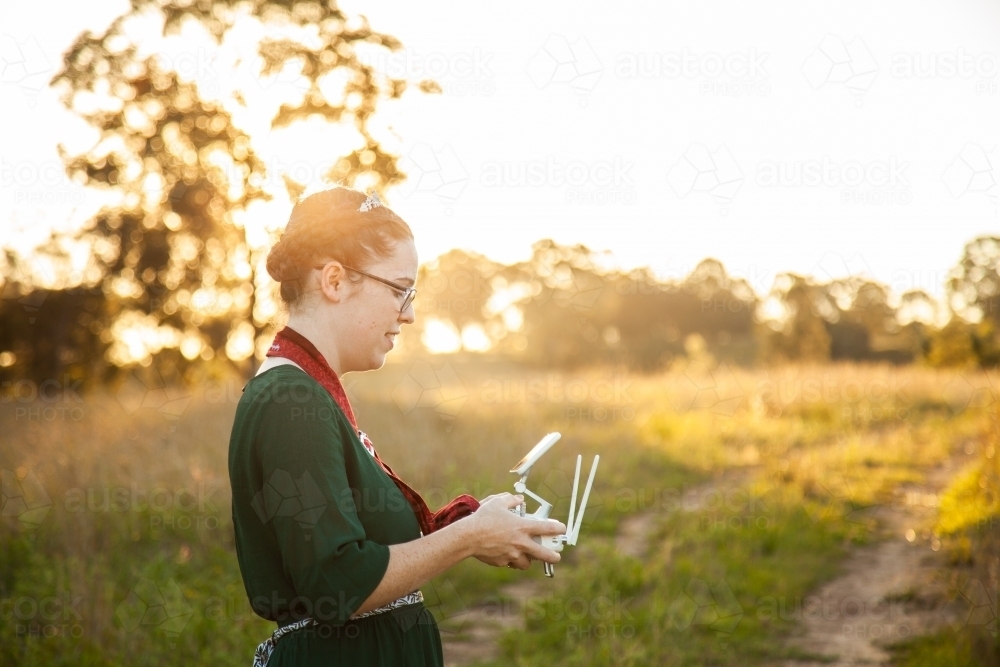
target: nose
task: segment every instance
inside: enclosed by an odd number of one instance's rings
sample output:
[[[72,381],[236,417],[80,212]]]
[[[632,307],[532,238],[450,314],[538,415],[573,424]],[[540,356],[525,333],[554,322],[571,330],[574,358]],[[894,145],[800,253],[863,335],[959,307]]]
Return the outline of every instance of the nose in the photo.
[[[413,301],[399,313],[398,320],[401,324],[412,324],[415,320],[415,311]]]

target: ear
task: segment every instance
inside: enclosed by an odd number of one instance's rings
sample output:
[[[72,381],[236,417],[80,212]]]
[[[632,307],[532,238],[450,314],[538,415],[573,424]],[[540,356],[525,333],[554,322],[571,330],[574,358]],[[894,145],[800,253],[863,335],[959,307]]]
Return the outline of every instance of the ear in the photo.
[[[324,296],[332,302],[338,303],[345,299],[351,287],[351,283],[347,278],[347,274],[341,263],[334,259],[326,264],[320,272],[319,280],[320,282],[320,289]]]

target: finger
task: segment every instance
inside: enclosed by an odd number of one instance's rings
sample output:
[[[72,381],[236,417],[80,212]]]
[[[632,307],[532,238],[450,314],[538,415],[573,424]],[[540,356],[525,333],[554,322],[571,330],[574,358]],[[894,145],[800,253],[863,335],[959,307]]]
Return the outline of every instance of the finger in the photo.
[[[530,535],[560,535],[566,533],[566,525],[559,521],[550,519],[543,521],[532,521],[532,525],[527,527]]]
[[[507,508],[510,509],[516,507],[521,504],[524,500],[523,496],[517,495],[510,495],[504,499]]]
[[[526,555],[523,555],[518,558],[514,560],[510,563],[514,568],[522,570],[526,570],[530,568],[530,561]]]
[[[535,559],[551,563],[558,563],[561,559],[560,553],[553,551],[538,544],[532,541],[525,549],[526,553]]]

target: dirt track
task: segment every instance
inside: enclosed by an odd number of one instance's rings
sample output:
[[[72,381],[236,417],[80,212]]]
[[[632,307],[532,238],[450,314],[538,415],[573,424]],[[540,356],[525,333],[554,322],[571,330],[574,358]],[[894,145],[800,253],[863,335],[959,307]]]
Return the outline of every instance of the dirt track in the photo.
[[[844,562],[841,574],[820,588],[809,602],[801,607],[801,633],[790,639],[790,646],[827,659],[812,661],[787,661],[786,667],[889,665],[891,657],[886,648],[889,644],[934,631],[948,621],[943,608],[947,593],[940,578],[946,567],[944,556],[934,549],[926,531],[934,517],[940,492],[957,471],[959,465],[954,461],[931,472],[924,484],[903,486],[896,490],[895,502],[878,508],[877,517],[883,530],[880,542],[856,549]]]
[[[896,488],[894,503],[878,507],[875,513],[883,532],[873,544],[855,549],[843,563],[841,573],[807,598],[797,609],[790,611],[799,615],[801,631],[789,639],[789,647],[816,656],[816,661],[787,661],[784,667],[854,667],[890,664],[886,644],[932,631],[948,621],[942,610],[945,594],[939,576],[945,566],[941,553],[934,551],[925,529],[934,518],[939,494],[959,468],[955,461],[932,471],[925,483]],[[497,639],[504,630],[523,626],[522,610],[526,601],[544,590],[541,572],[532,569],[516,582],[503,586],[498,597],[463,613],[461,637],[443,635],[446,667],[459,667],[497,658]],[[657,518],[655,511],[643,511],[623,520],[614,542],[618,551],[642,559]],[[695,511],[710,493],[734,488],[747,479],[748,470],[736,470],[687,490],[681,507],[687,511]]]

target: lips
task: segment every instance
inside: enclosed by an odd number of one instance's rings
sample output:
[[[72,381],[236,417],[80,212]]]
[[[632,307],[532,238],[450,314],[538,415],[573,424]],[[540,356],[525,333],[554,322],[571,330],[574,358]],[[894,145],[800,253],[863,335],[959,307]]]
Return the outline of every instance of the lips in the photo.
[[[400,332],[390,332],[384,335],[384,337],[389,341],[390,345],[390,347],[394,347],[394,341],[395,337]]]

